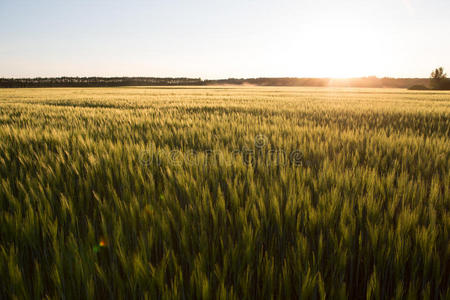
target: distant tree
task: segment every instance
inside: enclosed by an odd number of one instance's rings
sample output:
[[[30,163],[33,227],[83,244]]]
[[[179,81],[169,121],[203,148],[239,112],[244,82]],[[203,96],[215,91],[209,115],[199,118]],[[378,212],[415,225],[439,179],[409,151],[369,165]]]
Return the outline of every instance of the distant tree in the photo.
[[[410,90],[429,90],[429,88],[423,85],[414,85],[408,88]]]
[[[440,89],[445,88],[443,87],[447,85],[447,75],[442,67],[435,69],[431,74],[431,79],[430,77],[432,89],[433,88],[436,89]]]

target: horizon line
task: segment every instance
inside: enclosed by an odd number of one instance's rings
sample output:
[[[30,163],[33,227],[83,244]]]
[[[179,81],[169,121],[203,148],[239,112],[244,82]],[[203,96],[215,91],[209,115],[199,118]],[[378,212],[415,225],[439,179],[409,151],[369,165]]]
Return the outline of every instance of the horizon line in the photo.
[[[270,76],[248,77],[232,77],[210,78],[197,77],[179,76],[132,76],[126,75],[122,76],[118,75],[110,76],[102,76],[92,75],[88,76],[72,75],[63,75],[61,76],[41,76],[19,77],[8,77],[0,76],[0,80],[9,80],[32,79],[45,79],[68,78],[149,78],[172,79],[193,79],[205,81],[210,81],[229,80],[233,79],[237,80],[258,79],[320,79],[339,80],[362,79],[428,79],[431,77],[395,77],[385,76],[381,77],[374,75],[365,76],[345,77],[309,77],[301,76],[303,77],[289,76]]]

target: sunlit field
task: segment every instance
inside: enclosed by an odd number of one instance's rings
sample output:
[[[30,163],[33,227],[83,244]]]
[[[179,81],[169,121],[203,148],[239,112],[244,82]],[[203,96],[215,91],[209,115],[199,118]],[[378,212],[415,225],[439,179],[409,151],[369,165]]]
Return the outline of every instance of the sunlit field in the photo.
[[[128,87],[120,88],[0,89],[0,299],[37,299],[277,299],[450,299],[450,92],[416,92],[397,89],[349,89],[250,87]]]

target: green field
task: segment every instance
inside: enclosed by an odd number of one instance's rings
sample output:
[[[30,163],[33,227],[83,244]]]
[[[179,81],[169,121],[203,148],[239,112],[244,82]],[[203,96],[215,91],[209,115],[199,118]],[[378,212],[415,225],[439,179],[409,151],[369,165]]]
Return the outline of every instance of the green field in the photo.
[[[185,88],[130,87],[126,88],[0,89],[0,298],[7,299],[233,299],[450,299],[450,92],[415,92],[396,89],[280,88],[270,87],[195,87]]]

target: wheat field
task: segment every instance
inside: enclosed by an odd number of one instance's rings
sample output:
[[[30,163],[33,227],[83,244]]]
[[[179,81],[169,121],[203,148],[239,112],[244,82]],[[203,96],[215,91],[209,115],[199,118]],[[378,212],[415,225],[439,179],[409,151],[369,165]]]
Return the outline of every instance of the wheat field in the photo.
[[[406,299],[450,299],[450,92],[417,92],[393,89],[295,88],[221,86],[217,87],[160,87],[0,89],[0,299]]]

